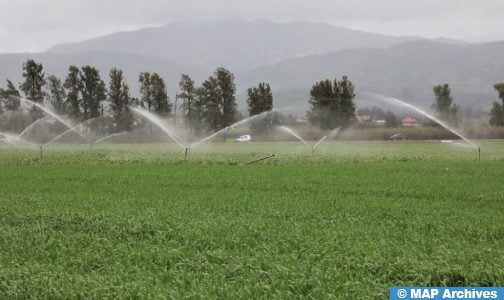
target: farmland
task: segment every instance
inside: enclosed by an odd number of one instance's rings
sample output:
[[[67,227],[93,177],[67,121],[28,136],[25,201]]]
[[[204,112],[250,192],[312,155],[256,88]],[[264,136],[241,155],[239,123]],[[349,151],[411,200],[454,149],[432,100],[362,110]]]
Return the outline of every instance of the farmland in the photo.
[[[477,152],[458,143],[444,144],[437,142],[332,142],[321,145],[314,154],[300,143],[215,144],[191,151],[187,160],[173,145],[135,145],[57,146],[45,149],[41,159],[36,149],[0,146],[0,298],[18,297],[53,298],[85,297],[194,298],[256,298],[267,297],[380,299],[388,297],[388,287],[402,285],[480,286],[504,285],[504,191],[502,181],[504,173],[504,142],[480,141],[482,156],[479,162]],[[244,163],[269,154],[276,154],[275,158],[248,166]]]

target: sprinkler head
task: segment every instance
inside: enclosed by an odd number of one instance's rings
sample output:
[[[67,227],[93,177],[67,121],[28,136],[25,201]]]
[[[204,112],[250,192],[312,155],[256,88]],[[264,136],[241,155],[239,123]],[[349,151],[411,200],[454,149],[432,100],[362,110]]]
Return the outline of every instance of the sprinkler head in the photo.
[[[187,158],[190,148],[186,147],[185,146],[184,156],[184,160],[187,160]]]

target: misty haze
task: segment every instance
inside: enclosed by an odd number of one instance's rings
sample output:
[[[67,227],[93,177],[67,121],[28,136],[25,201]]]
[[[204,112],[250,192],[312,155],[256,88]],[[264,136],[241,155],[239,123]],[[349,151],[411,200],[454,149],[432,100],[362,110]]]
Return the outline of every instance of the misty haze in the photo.
[[[0,3],[0,280],[0,298],[200,298],[421,299],[504,299],[504,234],[503,210],[504,140],[504,2],[495,0],[426,0],[421,2],[405,0],[341,0],[173,1],[23,0]]]

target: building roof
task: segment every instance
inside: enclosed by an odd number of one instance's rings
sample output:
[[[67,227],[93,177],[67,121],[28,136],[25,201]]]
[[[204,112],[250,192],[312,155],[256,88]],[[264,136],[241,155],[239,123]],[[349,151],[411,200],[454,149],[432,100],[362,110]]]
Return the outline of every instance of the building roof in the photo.
[[[404,124],[416,124],[419,122],[415,119],[410,117],[407,117],[403,119],[402,122]]]

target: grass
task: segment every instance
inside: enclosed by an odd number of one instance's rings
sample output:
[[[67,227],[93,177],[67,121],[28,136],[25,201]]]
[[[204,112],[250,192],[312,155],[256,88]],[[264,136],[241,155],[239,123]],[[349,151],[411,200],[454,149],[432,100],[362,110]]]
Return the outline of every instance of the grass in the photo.
[[[504,284],[504,223],[502,219],[504,192],[502,188],[504,142],[482,141],[483,162],[476,161],[474,150],[437,143],[348,143],[328,144],[313,157],[308,150],[287,144],[218,145],[192,152],[188,162],[181,161],[182,155],[164,151],[165,146],[102,146],[93,150],[59,147],[48,149],[41,160],[35,150],[0,147],[0,298],[113,298],[322,298],[377,299],[387,298],[389,287],[400,285],[484,286]],[[278,153],[279,160],[243,167],[243,162],[270,152]]]

